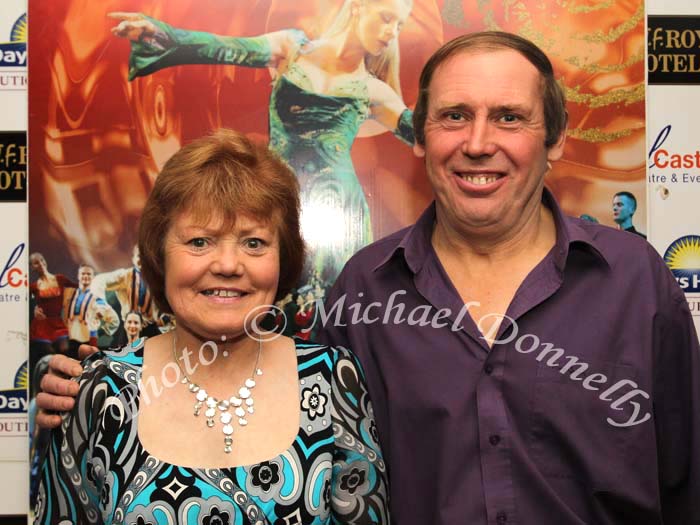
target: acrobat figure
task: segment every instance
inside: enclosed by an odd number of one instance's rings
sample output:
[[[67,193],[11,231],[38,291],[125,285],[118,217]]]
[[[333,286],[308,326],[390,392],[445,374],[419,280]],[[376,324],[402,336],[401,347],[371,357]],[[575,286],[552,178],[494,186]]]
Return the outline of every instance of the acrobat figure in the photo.
[[[95,273],[94,268],[87,264],[80,264],[78,271],[79,286],[75,288],[68,287],[64,289],[63,311],[63,318],[69,334],[68,353],[73,358],[78,358],[78,347],[82,344],[89,344],[97,347],[97,336],[100,329],[110,336],[116,332],[120,323],[118,315],[104,299],[95,295],[91,290],[91,286]]]
[[[152,299],[151,294],[140,270],[141,266],[139,248],[135,245],[132,252],[132,266],[128,268],[123,268],[97,275],[93,280],[91,288],[96,295],[104,298],[107,291],[114,292],[119,303],[121,317],[124,324],[129,313],[133,311],[141,314],[143,325],[141,336],[155,336],[168,329],[160,330],[159,325],[159,318],[157,309]],[[117,341],[124,341],[128,339],[123,323],[115,337]]]
[[[622,191],[615,194],[612,202],[613,216],[614,221],[618,224],[619,229],[636,234],[646,239],[646,235],[636,230],[633,224],[633,216],[637,208],[637,202],[635,196],[631,193],[626,191]]]

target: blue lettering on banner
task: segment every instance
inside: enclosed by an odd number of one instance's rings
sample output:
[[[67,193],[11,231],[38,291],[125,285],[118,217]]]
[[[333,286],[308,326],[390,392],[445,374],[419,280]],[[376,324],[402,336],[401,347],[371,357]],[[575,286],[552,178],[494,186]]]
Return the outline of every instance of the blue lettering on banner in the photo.
[[[20,42],[15,43],[6,43],[0,44],[0,67],[21,67],[26,66],[27,54],[26,43]]]
[[[676,279],[683,291],[687,293],[693,293],[700,292],[700,235],[686,235],[674,241],[665,252],[664,256],[664,260]]]
[[[7,287],[7,286],[16,287],[18,283],[15,282],[13,271],[20,271],[15,267],[25,248],[25,243],[19,243],[11,253],[4,267],[0,273],[0,289]]]
[[[0,414],[11,414],[26,413],[27,409],[27,394],[26,389],[14,389],[10,390],[0,390]]]

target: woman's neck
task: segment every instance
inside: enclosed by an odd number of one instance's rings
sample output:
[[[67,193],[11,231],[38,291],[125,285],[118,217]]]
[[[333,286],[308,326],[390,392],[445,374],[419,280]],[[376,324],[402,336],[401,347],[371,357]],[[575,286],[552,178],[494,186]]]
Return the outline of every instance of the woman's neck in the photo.
[[[179,326],[172,333],[171,350],[173,357],[191,381],[197,382],[201,381],[205,383],[209,381],[217,382],[222,379],[227,382],[233,376],[239,376],[242,370],[245,376],[253,372],[261,347],[259,342],[248,337],[244,334],[235,338],[219,337],[219,339],[203,337]]]
[[[350,73],[363,72],[365,69],[365,60],[366,52],[354,32],[349,28],[330,38],[329,43],[330,51],[333,55],[332,63],[336,73]]]

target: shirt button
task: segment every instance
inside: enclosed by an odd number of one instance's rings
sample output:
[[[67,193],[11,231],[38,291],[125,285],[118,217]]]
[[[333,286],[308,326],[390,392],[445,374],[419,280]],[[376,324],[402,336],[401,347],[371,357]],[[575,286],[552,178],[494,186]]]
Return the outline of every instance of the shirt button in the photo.
[[[491,364],[487,364],[484,368],[484,371],[487,375],[491,375],[493,371],[493,367]]]
[[[506,523],[507,521],[507,515],[505,512],[501,511],[502,512],[498,512],[496,516],[496,521],[499,523]]]
[[[494,434],[489,437],[489,441],[491,445],[495,446],[499,444],[501,440],[500,436]]]

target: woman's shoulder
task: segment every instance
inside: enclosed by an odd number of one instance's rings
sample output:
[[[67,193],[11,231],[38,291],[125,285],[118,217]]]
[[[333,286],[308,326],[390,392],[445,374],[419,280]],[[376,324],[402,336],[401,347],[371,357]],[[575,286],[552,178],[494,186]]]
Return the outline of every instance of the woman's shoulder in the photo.
[[[293,337],[300,369],[304,363],[319,360],[325,360],[330,368],[335,368],[340,361],[349,361],[356,367],[361,368],[358,359],[350,349],[340,346],[331,346],[324,344],[304,340],[297,337]]]
[[[83,379],[109,376],[123,380],[129,383],[137,383],[143,363],[143,351],[146,338],[141,338],[120,348],[101,350],[87,358],[82,362],[83,370]]]

